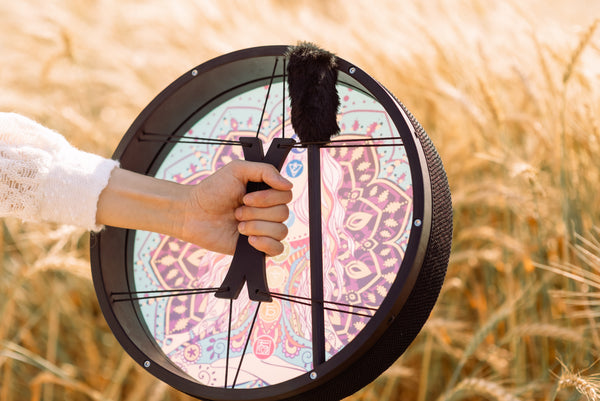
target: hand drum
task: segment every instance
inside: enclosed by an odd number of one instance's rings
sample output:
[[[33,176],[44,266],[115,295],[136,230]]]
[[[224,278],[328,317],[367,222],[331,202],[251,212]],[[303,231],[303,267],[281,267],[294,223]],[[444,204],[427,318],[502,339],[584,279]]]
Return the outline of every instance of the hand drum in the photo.
[[[257,158],[275,164],[294,185],[284,254],[273,258],[244,257],[232,264],[233,256],[215,253],[158,233],[109,228],[91,238],[92,273],[97,296],[108,325],[129,355],[149,372],[184,393],[207,400],[337,400],[355,392],[388,368],[406,349],[423,326],[437,298],[446,273],[452,236],[452,205],[446,176],[440,159],[427,134],[406,108],[386,89],[358,67],[338,57],[336,87],[340,102],[337,117],[340,132],[327,143],[308,144],[299,140],[290,122],[291,114],[286,69],[288,46],[267,46],[238,51],[213,59],[184,74],[155,98],[133,123],[113,155],[126,169],[192,186],[234,159]],[[318,159],[319,171],[308,172],[308,155],[310,146]]]

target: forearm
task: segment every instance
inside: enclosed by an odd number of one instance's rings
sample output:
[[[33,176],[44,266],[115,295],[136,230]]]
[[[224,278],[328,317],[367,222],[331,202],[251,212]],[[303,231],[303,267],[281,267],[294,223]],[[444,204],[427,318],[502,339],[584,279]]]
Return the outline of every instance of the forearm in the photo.
[[[152,231],[178,237],[180,233],[185,213],[186,198],[190,187],[117,168],[112,171],[108,184],[101,193],[99,198],[96,219],[97,224],[115,226],[125,228]]]
[[[292,201],[291,183],[283,178],[272,165],[237,160],[225,166],[196,185],[184,185],[139,174],[119,168],[119,162],[81,151],[71,146],[61,135],[17,114],[0,112],[0,216],[13,216],[28,220],[40,220],[75,225],[95,231],[102,229],[104,225],[162,233],[216,252],[233,254],[239,234],[238,229],[250,239],[252,245],[272,256],[280,253],[284,247],[280,242],[288,231],[283,222],[287,217],[287,202]],[[274,189],[245,194],[247,182],[265,182]]]

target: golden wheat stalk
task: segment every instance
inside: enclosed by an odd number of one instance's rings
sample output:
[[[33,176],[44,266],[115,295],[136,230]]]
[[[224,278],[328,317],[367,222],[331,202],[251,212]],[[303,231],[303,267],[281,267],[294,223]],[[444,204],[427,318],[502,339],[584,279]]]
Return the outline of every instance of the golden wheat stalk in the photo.
[[[517,326],[510,331],[504,338],[503,343],[505,343],[515,338],[521,338],[526,336],[535,337],[543,337],[578,344],[582,343],[584,341],[584,337],[580,329],[573,329],[557,325],[558,324],[540,323],[529,323]]]
[[[457,386],[444,396],[439,398],[438,401],[456,401],[465,398],[469,399],[473,396],[481,396],[491,401],[518,401],[520,400],[507,390],[497,383],[489,380],[476,378],[467,378],[460,382]]]
[[[563,371],[558,379],[558,390],[569,388],[573,388],[578,391],[581,395],[585,396],[587,401],[600,401],[600,374],[595,374],[587,376],[582,375],[581,372],[574,372],[570,369],[561,361],[559,361],[563,367]]]
[[[43,392],[44,385],[56,385],[77,393],[85,394],[88,398],[97,401],[111,401],[111,399],[105,398],[100,394],[100,392],[90,387],[86,384],[80,381],[58,377],[49,372],[41,372],[30,382],[31,392],[31,401],[40,401],[46,399]]]
[[[568,82],[572,75],[575,67],[581,57],[581,55],[590,42],[593,35],[594,35],[595,31],[600,23],[600,19],[596,19],[588,28],[583,34],[580,39],[578,45],[572,53],[563,75],[563,83],[565,84]]]
[[[505,321],[527,294],[538,292],[529,288],[521,293],[508,300],[493,313],[492,313],[488,319],[474,334],[470,342],[465,349],[463,355],[454,369],[453,375],[448,384],[448,388],[452,388],[458,380],[461,373],[468,360],[477,350],[480,345],[484,340],[498,325],[501,321]]]

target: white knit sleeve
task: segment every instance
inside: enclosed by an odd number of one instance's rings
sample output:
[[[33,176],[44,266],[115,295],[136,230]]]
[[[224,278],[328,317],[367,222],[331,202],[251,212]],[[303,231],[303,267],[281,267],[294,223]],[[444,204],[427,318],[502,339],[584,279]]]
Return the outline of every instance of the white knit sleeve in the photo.
[[[0,216],[12,216],[27,220],[40,220],[80,226],[89,230],[98,230],[103,227],[96,224],[96,214],[99,195],[106,186],[113,168],[118,167],[118,162],[79,150],[70,145],[63,136],[23,116],[12,113],[0,113]]]

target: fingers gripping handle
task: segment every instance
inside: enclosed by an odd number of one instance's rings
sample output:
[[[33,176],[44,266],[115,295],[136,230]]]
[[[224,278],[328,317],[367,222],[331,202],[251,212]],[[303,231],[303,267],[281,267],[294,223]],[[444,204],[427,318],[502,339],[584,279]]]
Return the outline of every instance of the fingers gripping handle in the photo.
[[[273,300],[269,294],[266,276],[265,254],[250,245],[247,236],[240,233],[232,261],[226,276],[215,296],[219,298],[230,299],[237,299],[245,282],[247,282],[249,298],[255,301],[269,302]],[[287,156],[295,141],[290,138],[275,138],[272,142],[265,157],[263,153],[263,145],[261,139],[254,137],[241,137],[240,141],[243,145],[244,158],[248,161],[264,162],[272,165],[280,171]],[[247,186],[247,193],[270,188],[265,183],[249,182]]]

